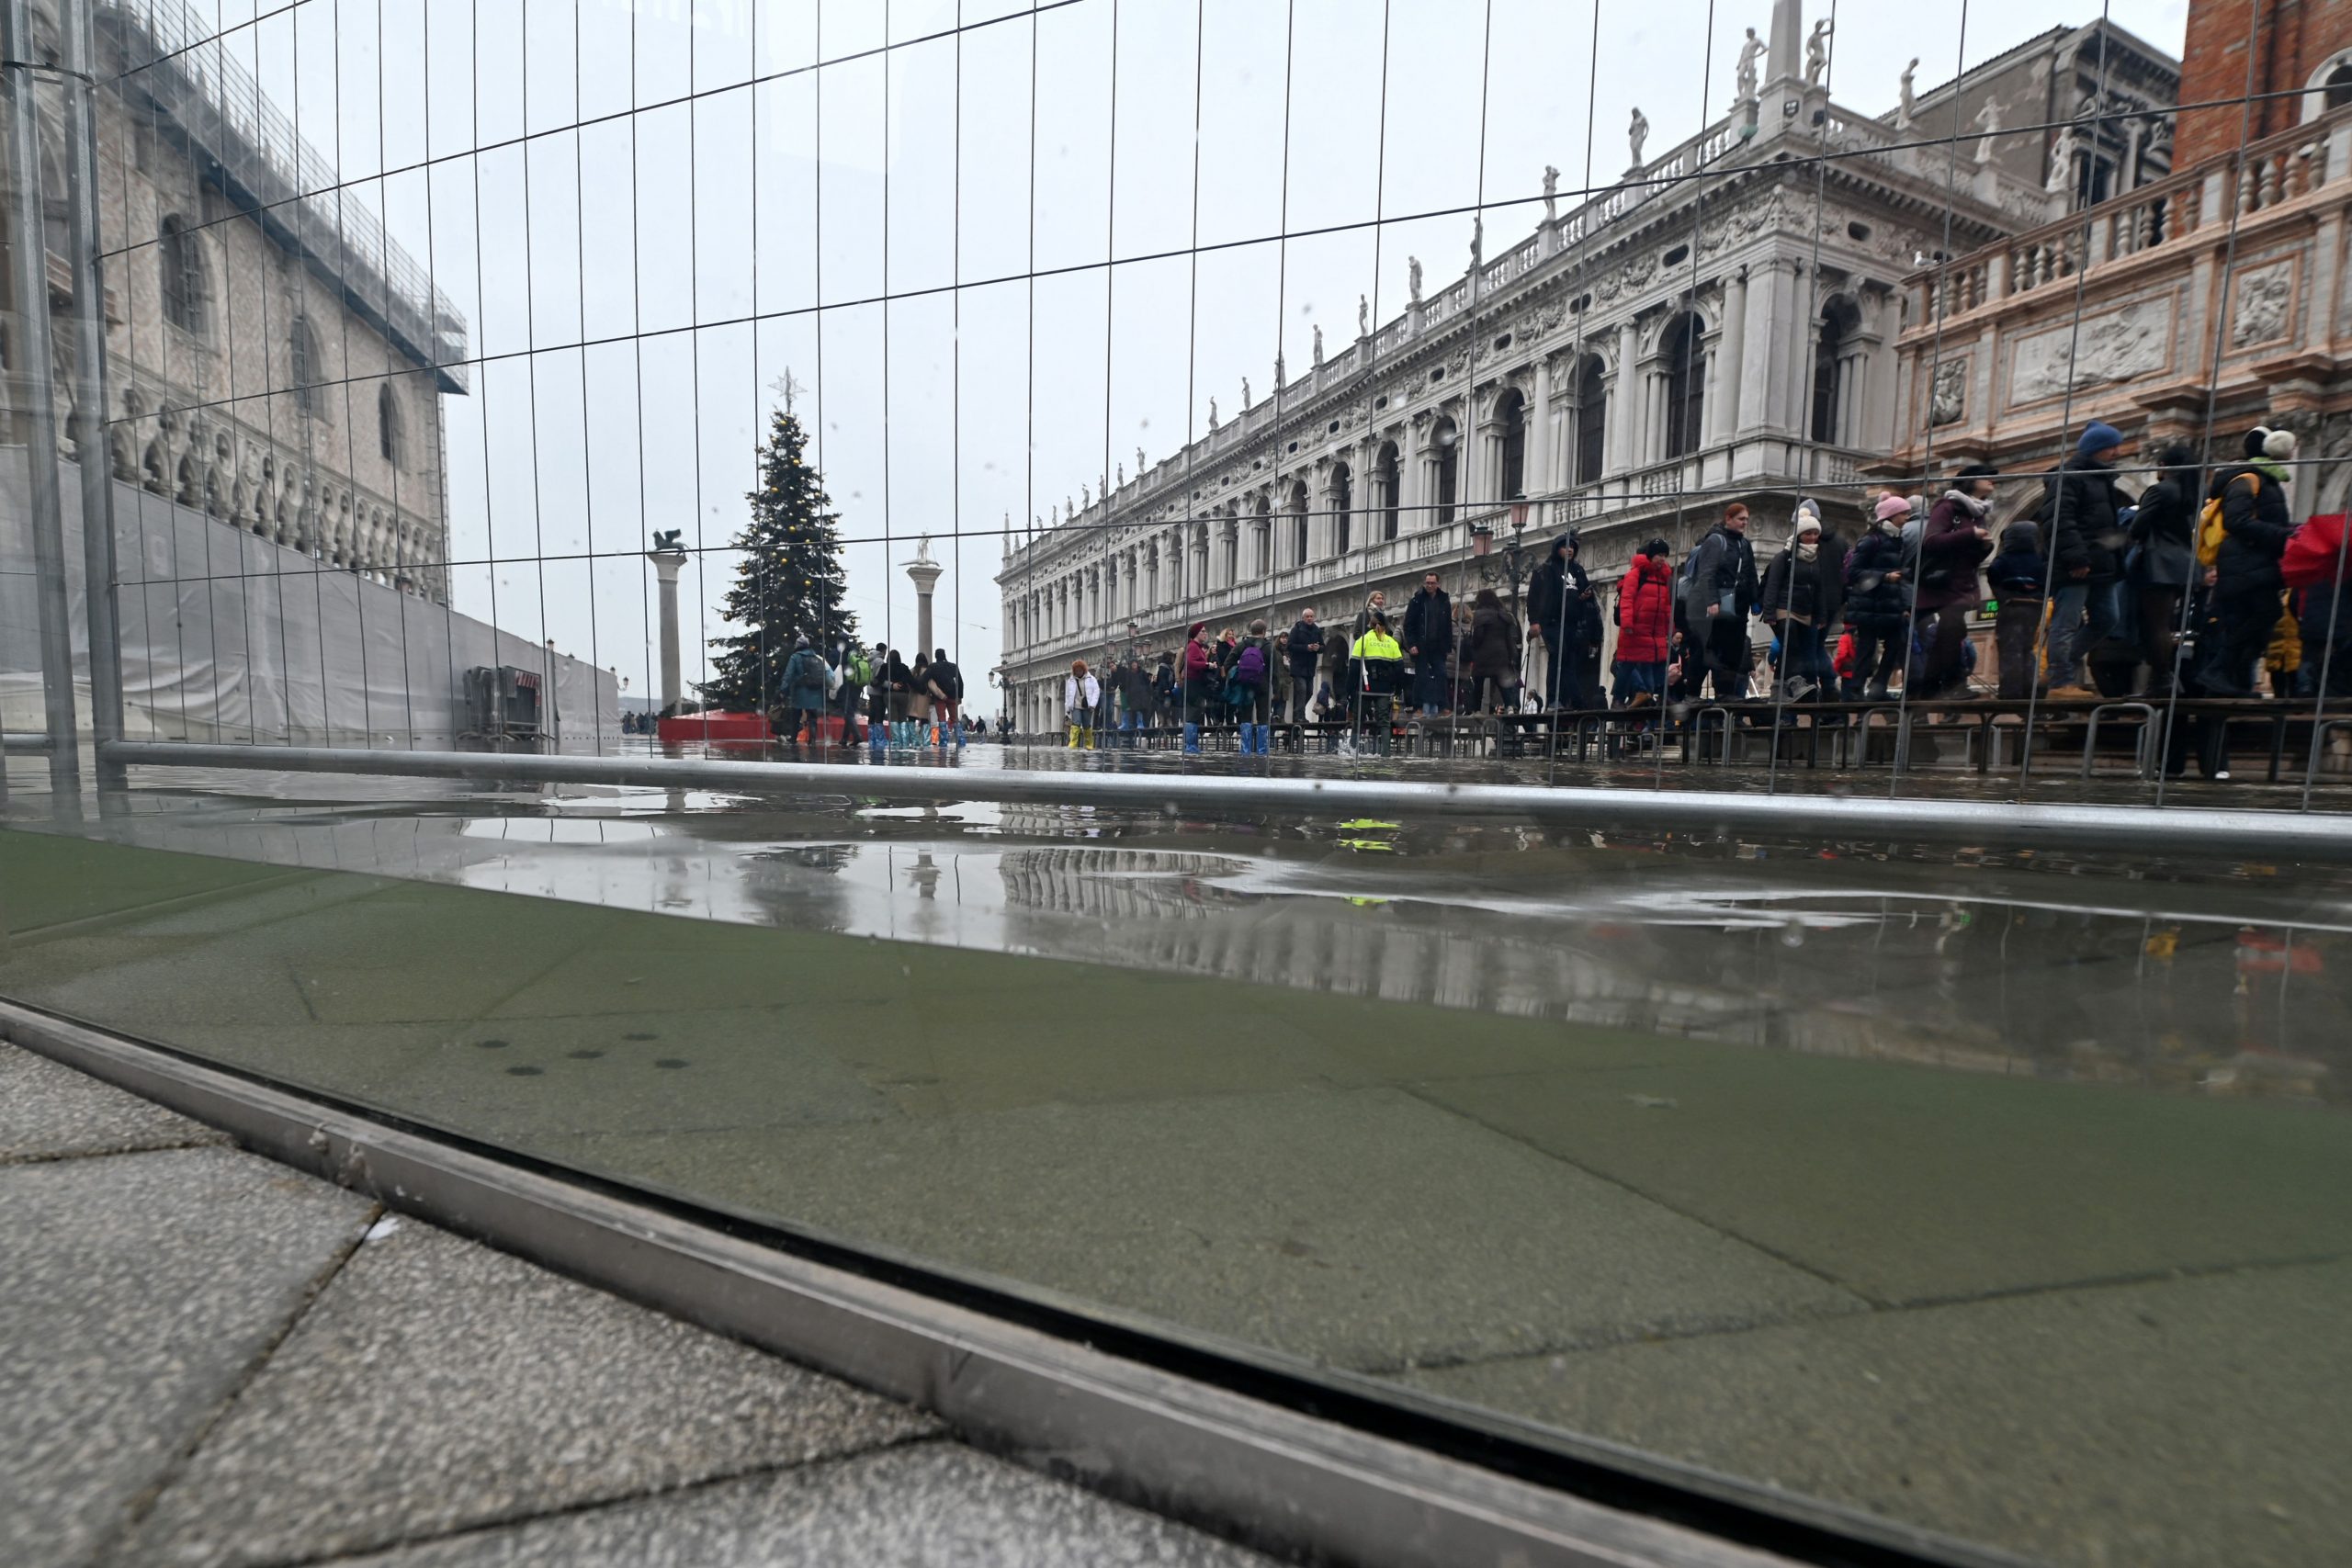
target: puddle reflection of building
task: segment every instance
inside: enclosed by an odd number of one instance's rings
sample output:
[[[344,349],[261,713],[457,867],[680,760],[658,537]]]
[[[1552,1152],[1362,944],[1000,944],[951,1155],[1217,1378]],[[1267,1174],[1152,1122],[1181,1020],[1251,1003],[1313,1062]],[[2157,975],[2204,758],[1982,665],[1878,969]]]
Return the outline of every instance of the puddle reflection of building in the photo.
[[[1011,925],[1023,951],[1136,967],[1834,1055],[1903,1061],[1959,1070],[2032,1074],[2242,1093],[2302,1095],[2349,1075],[2346,1000],[2318,981],[2318,953],[2310,942],[2251,943],[2225,925],[2154,943],[2149,922],[2097,912],[1853,898],[1764,920],[1756,908],[1683,909],[1671,916],[1542,919],[1430,899],[1242,892],[1220,884],[1253,868],[1245,861],[1179,852],[1058,847],[1006,852],[1001,861]],[[2301,1007],[2287,1002],[2290,983],[2304,987]]]

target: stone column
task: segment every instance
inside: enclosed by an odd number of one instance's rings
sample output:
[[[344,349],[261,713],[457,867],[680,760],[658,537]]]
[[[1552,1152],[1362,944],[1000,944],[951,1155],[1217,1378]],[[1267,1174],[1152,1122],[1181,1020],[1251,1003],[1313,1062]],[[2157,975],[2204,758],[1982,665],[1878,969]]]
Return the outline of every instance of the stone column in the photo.
[[[1760,263],[1753,278],[1743,280],[1742,293],[1745,327],[1743,338],[1754,342],[1757,352],[1748,355],[1743,346],[1741,374],[1737,389],[1738,412],[1736,428],[1748,431],[1766,422],[1772,365],[1776,350],[1771,329],[1778,268]]]
[[[1712,395],[1710,416],[1714,440],[1726,443],[1736,438],[1743,426],[1744,342],[1747,327],[1747,286],[1745,268],[1736,270],[1724,285],[1724,301],[1716,359],[1720,369]]]
[[[1613,382],[1605,392],[1608,460],[1605,468],[1611,476],[1620,475],[1639,464],[1645,416],[1641,373],[1635,364],[1638,344],[1637,324],[1630,318],[1620,322],[1617,331],[1617,361]]]
[[[674,711],[683,698],[682,685],[678,589],[679,572],[688,558],[684,549],[656,550],[647,553],[656,570],[659,586],[661,673],[661,712],[665,715]]]
[[[1523,452],[1523,489],[1531,498],[1544,493],[1555,487],[1551,466],[1551,454],[1554,449],[1553,385],[1557,367],[1552,356],[1540,357],[1533,365],[1534,397],[1528,413]]]
[[[918,600],[917,652],[928,657],[937,645],[933,642],[933,596],[935,585],[944,569],[930,558],[927,535],[919,539],[917,558],[905,565],[905,570],[914,586]]]

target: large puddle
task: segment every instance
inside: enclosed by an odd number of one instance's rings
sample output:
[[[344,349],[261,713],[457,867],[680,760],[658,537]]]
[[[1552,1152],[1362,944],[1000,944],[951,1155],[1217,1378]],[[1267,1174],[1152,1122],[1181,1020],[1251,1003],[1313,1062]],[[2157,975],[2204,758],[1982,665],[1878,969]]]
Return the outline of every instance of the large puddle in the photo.
[[[938,807],[597,788],[510,790],[422,784],[429,798],[386,805],[373,780],[183,773],[72,831],[276,864],[377,874],[695,918],[1042,956],[1830,1054],[1885,1056],[1958,1068],[2154,1083],[2197,1092],[2341,1100],[2352,1096],[2351,871],[2014,851],[1900,852],[1838,839],[1837,802],[1822,801],[1812,842],[1260,813],[1224,816],[970,802]]]

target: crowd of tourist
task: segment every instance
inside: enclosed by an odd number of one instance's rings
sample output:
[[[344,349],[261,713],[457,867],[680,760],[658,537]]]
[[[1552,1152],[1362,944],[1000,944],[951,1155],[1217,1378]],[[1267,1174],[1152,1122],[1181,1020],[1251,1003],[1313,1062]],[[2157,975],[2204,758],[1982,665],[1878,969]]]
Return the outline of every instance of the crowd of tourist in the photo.
[[[2352,694],[2352,588],[2337,574],[2345,539],[2340,517],[2305,525],[2292,432],[2257,426],[2228,459],[2206,465],[2183,445],[2163,448],[2135,495],[2119,467],[2129,443],[2113,425],[2094,421],[2051,471],[2020,479],[1973,462],[1918,494],[1893,486],[1868,494],[1860,537],[1842,538],[1812,498],[1795,501],[1771,558],[1759,568],[1755,512],[1735,501],[1679,562],[1663,537],[1643,545],[1605,601],[1571,530],[1555,540],[1526,585],[1526,624],[1492,587],[1457,605],[1432,571],[1399,611],[1375,589],[1348,626],[1325,627],[1310,607],[1279,635],[1262,619],[1212,634],[1205,622],[1190,626],[1182,648],[1148,655],[1132,644],[1103,670],[1074,661],[1062,689],[1069,745],[1134,744],[1136,730],[1173,728],[1197,750],[1204,727],[1236,726],[1244,754],[1266,751],[1272,719],[1386,729],[1396,716],[1655,707],[1673,713],[1694,702],[1834,705],[1883,701],[1899,690],[1914,701],[2188,695],[2234,697]],[[2035,499],[2006,527],[1993,523],[2004,484],[2034,484]],[[2216,722],[2195,739],[2207,773],[2227,776]],[[1993,612],[1992,668],[1981,669],[1970,625],[1984,610]],[[1602,666],[1611,620],[1616,636],[1605,691]]]

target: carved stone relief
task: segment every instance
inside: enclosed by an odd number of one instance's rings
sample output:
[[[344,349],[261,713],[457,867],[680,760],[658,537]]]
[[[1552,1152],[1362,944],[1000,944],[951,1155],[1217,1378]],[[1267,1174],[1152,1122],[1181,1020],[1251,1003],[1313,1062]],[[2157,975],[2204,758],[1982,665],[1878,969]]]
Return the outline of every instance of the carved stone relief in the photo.
[[[2293,263],[2283,260],[2244,273],[2237,281],[2230,339],[2233,348],[2242,348],[2284,336],[2288,330],[2293,282]]]
[[[1969,361],[1964,358],[1942,361],[1937,365],[1932,380],[1928,409],[1928,422],[1931,426],[1942,426],[1959,423],[1964,415]]]
[[[2167,361],[2172,322],[2172,301],[2168,299],[2138,301],[2081,321],[2078,329],[2063,325],[2017,341],[2011,363],[2009,403],[2013,406],[2064,396],[2068,391],[2122,380],[2162,368]]]

